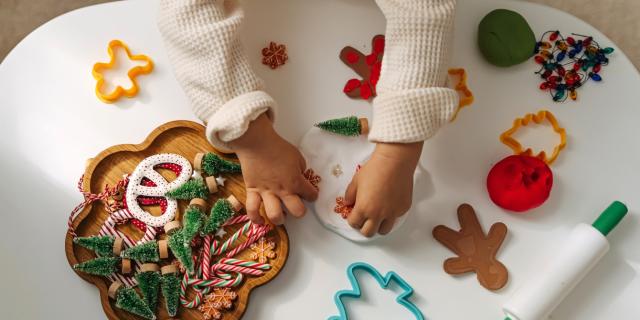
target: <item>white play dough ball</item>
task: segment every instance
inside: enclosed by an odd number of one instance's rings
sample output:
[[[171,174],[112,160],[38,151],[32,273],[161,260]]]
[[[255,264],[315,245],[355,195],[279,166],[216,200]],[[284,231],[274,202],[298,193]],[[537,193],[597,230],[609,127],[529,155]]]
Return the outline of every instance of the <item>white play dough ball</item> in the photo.
[[[313,127],[304,135],[299,147],[307,161],[307,167],[313,169],[322,179],[319,185],[320,190],[318,199],[309,206],[320,222],[328,229],[347,239],[358,242],[365,242],[377,239],[379,235],[369,238],[364,237],[359,231],[354,229],[338,214],[334,212],[337,197],[344,196],[345,191],[355,173],[358,165],[364,165],[371,155],[375,147],[374,143],[369,142],[366,136],[352,137],[342,136]],[[396,220],[393,230],[398,229],[404,222],[408,214],[406,214]],[[333,172],[336,165],[341,166],[342,174],[336,177]],[[420,173],[418,168],[414,177],[414,184]]]

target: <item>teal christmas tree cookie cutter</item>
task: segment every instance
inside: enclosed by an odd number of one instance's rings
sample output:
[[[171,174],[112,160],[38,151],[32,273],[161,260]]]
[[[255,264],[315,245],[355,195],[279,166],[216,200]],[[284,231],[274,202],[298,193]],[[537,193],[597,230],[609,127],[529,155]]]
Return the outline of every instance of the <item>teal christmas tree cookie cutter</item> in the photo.
[[[366,272],[372,276],[383,289],[387,289],[391,283],[396,283],[402,289],[402,293],[397,296],[396,302],[404,307],[415,316],[415,320],[424,320],[424,316],[416,305],[409,301],[414,291],[410,285],[396,273],[391,271],[384,276],[376,269],[372,266],[363,262],[356,262],[347,267],[347,276],[351,285],[351,290],[339,290],[334,296],[334,300],[340,315],[328,317],[328,320],[348,320],[349,318],[342,298],[360,298],[362,294],[359,283],[355,275],[355,270],[360,270]]]

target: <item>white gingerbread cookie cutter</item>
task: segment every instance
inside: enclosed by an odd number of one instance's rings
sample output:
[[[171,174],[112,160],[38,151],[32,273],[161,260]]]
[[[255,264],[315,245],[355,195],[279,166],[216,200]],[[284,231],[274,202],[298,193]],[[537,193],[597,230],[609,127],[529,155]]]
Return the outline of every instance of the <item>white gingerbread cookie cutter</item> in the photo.
[[[143,160],[129,177],[129,181],[126,191],[126,203],[128,209],[134,217],[151,227],[162,227],[167,223],[174,219],[178,208],[177,200],[165,197],[166,192],[175,190],[190,179],[192,174],[192,168],[190,162],[182,156],[174,154],[157,154]],[[165,212],[159,216],[155,216],[141,208],[137,200],[138,196],[158,197],[162,197],[167,200],[167,206]],[[169,182],[154,169],[155,166],[167,163],[181,165],[181,172],[173,181]],[[157,186],[153,187],[141,185],[143,177],[150,180]]]

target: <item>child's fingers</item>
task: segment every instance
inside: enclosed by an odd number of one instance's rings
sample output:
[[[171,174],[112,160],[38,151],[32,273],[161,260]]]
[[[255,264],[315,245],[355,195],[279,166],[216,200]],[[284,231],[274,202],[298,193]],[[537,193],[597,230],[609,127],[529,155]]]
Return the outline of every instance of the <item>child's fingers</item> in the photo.
[[[267,217],[273,224],[280,225],[284,223],[284,218],[280,200],[276,195],[271,192],[263,192],[261,195],[264,204]]]
[[[357,181],[354,177],[347,188],[347,189],[345,193],[345,203],[350,206],[354,205],[356,200],[357,190]]]
[[[390,218],[392,219],[386,219],[382,222],[378,231],[381,235],[385,235],[389,233],[393,228],[396,219],[394,218]]]
[[[376,234],[379,229],[381,223],[377,220],[369,219],[367,219],[364,224],[362,228],[360,230],[361,234],[368,238],[372,237]]]
[[[304,178],[304,176],[300,175],[300,177],[297,184],[298,184],[297,189],[297,194],[305,200],[310,201],[314,201],[317,199],[318,195],[318,191],[309,181]]]
[[[261,198],[259,193],[255,191],[247,191],[246,207],[246,211],[248,216],[253,223],[260,224],[264,224],[264,220],[261,216],[259,211],[261,202]]]
[[[347,221],[350,226],[355,229],[360,230],[363,226],[364,223],[366,219],[362,213],[356,208],[354,208],[349,214],[347,218]]]
[[[281,198],[283,203],[288,210],[294,217],[298,218],[303,217],[306,211],[306,208],[299,197],[296,195],[287,195],[282,197]]]

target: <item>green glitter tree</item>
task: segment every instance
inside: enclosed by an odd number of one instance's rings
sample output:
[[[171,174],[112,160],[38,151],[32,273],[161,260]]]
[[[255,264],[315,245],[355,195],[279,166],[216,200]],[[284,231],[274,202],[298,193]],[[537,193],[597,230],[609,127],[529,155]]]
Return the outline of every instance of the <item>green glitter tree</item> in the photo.
[[[194,237],[198,234],[205,223],[206,218],[204,212],[201,211],[200,207],[196,206],[189,206],[186,211],[183,217],[183,235],[186,242],[185,245],[189,245]]]
[[[143,263],[152,262],[156,262],[160,261],[158,245],[157,241],[153,240],[129,248],[125,250],[120,254],[122,258],[134,260]]]
[[[221,173],[237,173],[241,172],[241,168],[240,164],[230,161],[223,159],[217,155],[213,153],[208,153],[203,156],[202,161],[201,167],[204,172],[208,175],[212,176],[216,176]]]
[[[120,287],[116,294],[116,302],[115,306],[120,309],[150,320],[155,320],[156,318],[154,313],[145,302],[137,293],[133,288],[124,287]]]
[[[110,236],[92,236],[88,237],[77,237],[73,239],[74,243],[80,246],[93,251],[99,256],[112,256],[115,238]]]
[[[156,268],[156,271],[151,270],[147,271],[147,270],[137,273],[135,277],[138,283],[138,286],[140,289],[145,302],[151,311],[155,312],[157,308],[159,297],[159,293],[161,277],[159,273]]]
[[[348,136],[359,136],[363,131],[363,126],[360,119],[354,116],[329,120],[316,124],[315,126],[323,130],[327,131],[341,135]]]
[[[172,271],[174,272],[164,273],[161,277],[161,290],[165,300],[167,312],[168,312],[169,316],[174,317],[177,313],[180,302],[179,298],[180,296],[180,285],[181,281],[178,275],[177,270]]]
[[[215,204],[211,210],[210,215],[203,228],[201,234],[203,236],[210,234],[215,233],[221,225],[235,214],[235,211],[233,210],[233,206],[229,200],[225,199],[219,199]]]
[[[167,197],[180,200],[190,200],[195,198],[199,198],[206,199],[210,193],[209,189],[202,178],[196,178],[188,181],[176,189],[172,191],[167,192],[166,195]]]
[[[74,265],[72,269],[82,272],[94,275],[103,276],[108,276],[117,271],[118,269],[118,263],[122,260],[118,257],[98,257],[98,258]]]
[[[182,264],[187,270],[190,274],[194,274],[194,263],[192,257],[192,251],[190,243],[186,243],[183,231],[184,230],[180,229],[172,232],[169,236],[168,241],[168,245],[171,250],[173,254]]]

